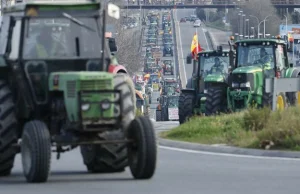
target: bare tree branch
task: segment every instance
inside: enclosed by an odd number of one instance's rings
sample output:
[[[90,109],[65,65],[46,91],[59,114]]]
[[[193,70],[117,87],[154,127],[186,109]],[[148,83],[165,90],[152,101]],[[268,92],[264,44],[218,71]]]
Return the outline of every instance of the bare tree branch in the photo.
[[[249,26],[255,28],[255,31],[257,34],[258,30],[258,22],[256,18],[248,16],[252,15],[258,18],[260,22],[264,20],[267,16],[269,16],[267,20],[266,21],[266,34],[277,35],[279,30],[279,27],[278,27],[281,22],[273,5],[270,0],[253,0],[249,1],[246,1],[244,5],[242,6],[242,10],[245,15],[244,19],[249,19]],[[231,12],[230,11],[229,15],[231,22],[233,33],[237,33],[238,32],[239,18],[240,20],[240,25],[242,25],[242,20],[240,16],[238,14],[240,10],[236,10]],[[264,27],[264,23],[263,21],[260,25],[260,33],[263,33]]]

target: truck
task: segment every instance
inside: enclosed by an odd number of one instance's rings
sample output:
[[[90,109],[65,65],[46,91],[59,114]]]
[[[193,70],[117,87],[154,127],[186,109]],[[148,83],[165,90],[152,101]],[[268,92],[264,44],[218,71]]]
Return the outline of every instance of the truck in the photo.
[[[119,7],[110,3],[106,5],[100,2],[91,1],[73,2],[62,0],[58,2],[53,1],[49,2],[33,1],[26,3],[20,3],[2,8],[3,17],[0,34],[1,40],[0,59],[0,135],[0,176],[8,176],[11,172],[16,154],[21,153],[23,172],[27,182],[47,182],[50,172],[51,152],[56,152],[57,159],[61,158],[61,154],[79,147],[83,162],[89,172],[122,172],[128,165],[134,179],[149,179],[154,175],[157,153],[155,134],[152,123],[148,117],[140,116],[136,118],[136,98],[133,81],[126,73],[110,72],[110,65],[115,62],[111,52],[118,51],[114,41],[106,41],[105,31],[107,12],[109,17],[120,18]]]

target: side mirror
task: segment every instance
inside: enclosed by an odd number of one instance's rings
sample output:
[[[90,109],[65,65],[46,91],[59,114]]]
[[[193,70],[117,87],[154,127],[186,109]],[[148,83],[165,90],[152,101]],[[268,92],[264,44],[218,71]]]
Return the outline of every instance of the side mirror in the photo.
[[[186,59],[186,63],[189,64],[193,63],[192,62],[192,58],[189,54]]]
[[[117,48],[116,41],[115,43],[115,38],[109,38],[109,47],[111,52],[117,52],[118,49]]]

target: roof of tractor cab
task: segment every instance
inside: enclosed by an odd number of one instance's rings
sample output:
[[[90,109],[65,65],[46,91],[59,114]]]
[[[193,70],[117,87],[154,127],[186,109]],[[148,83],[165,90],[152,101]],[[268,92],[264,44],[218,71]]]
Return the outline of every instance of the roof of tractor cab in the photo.
[[[217,53],[217,50],[204,50],[206,51],[202,51],[197,54],[210,53]],[[222,50],[222,54],[224,52],[229,52],[229,50]]]
[[[90,7],[88,6],[94,6],[98,5],[100,9],[100,4],[99,2],[89,1],[49,1],[51,2],[43,1],[39,1],[37,2],[28,2],[16,3],[16,4],[5,7],[3,7],[3,13],[19,12],[28,10],[29,12],[30,10],[30,8],[37,8],[41,6],[44,7],[52,8],[53,6],[61,8],[64,7],[69,7],[71,6],[75,8],[76,7],[80,7],[80,9],[84,10],[87,5],[89,9]]]
[[[285,44],[285,41],[281,39],[269,38],[268,39],[264,38],[265,39],[248,39],[238,40],[235,42],[236,44],[239,43],[257,43],[255,44],[259,43],[264,42],[269,42],[276,43]]]

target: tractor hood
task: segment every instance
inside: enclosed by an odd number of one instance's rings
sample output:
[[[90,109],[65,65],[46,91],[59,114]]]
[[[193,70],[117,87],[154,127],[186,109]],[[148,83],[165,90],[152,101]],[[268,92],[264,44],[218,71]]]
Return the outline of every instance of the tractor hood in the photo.
[[[209,74],[211,75],[207,75],[207,77],[203,80],[206,82],[224,82],[225,80],[224,81],[224,76],[220,74]]]
[[[105,89],[113,89],[112,86],[113,74],[105,72],[85,71],[81,71],[79,72],[54,72],[50,74],[49,79],[49,90],[52,91],[56,90],[65,91],[68,87],[69,89],[73,83],[74,91],[76,86],[81,88],[82,89],[90,90]]]
[[[258,66],[245,66],[243,67],[239,67],[232,71],[234,72],[232,72],[233,74],[238,73],[251,73],[262,72],[262,68]]]

